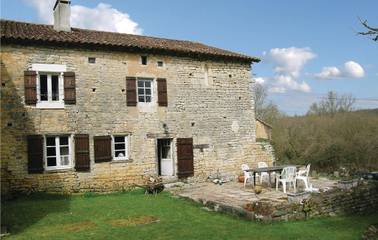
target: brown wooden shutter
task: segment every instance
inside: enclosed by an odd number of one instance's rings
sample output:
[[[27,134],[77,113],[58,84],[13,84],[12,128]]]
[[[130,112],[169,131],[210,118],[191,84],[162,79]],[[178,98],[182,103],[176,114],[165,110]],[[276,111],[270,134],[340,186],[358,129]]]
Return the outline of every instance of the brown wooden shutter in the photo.
[[[112,160],[111,145],[111,137],[109,136],[95,136],[94,139],[94,149],[95,161],[96,163],[103,162],[107,162]]]
[[[44,169],[43,168],[43,145],[44,147],[43,140],[43,136],[41,135],[31,135],[27,136],[27,141],[28,161],[28,172],[31,173],[42,173]]]
[[[193,139],[191,138],[178,138],[177,141],[177,150],[178,170],[178,177],[181,178],[192,176],[194,175],[193,151]]]
[[[73,72],[65,72],[64,75],[64,100],[65,104],[76,104],[76,90],[75,77],[75,73]]]
[[[127,102],[127,106],[136,106],[137,104],[137,96],[136,81],[136,77],[126,77],[126,87],[127,91],[126,92]]]
[[[85,134],[78,134],[74,136],[75,140],[75,167],[76,171],[90,171],[90,164],[89,145],[89,135]]]
[[[35,71],[24,71],[24,79],[25,97],[25,104],[30,105],[35,105],[37,101],[37,92],[36,87],[37,75]]]
[[[159,106],[166,106],[168,105],[167,92],[167,84],[166,79],[162,78],[158,78],[157,80],[158,96],[158,102]]]

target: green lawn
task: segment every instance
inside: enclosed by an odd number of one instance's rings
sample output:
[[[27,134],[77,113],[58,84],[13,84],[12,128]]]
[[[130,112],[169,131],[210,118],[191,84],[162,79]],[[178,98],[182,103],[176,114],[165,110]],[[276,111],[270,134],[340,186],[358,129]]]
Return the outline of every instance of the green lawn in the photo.
[[[140,189],[131,192],[102,195],[89,194],[78,196],[67,196],[38,194],[2,203],[2,223],[9,226],[11,233],[6,239],[360,239],[362,233],[369,224],[378,222],[377,216],[351,217],[340,217],[317,219],[307,221],[266,224],[246,221],[214,212],[209,212],[202,210],[200,205],[184,200],[175,198],[166,192],[155,196],[146,196]],[[154,223],[143,224],[150,221]]]

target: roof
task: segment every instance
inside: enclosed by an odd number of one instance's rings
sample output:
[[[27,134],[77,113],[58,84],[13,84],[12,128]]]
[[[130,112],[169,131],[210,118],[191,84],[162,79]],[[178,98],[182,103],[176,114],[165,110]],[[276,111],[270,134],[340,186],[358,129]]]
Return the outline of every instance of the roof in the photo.
[[[258,121],[264,125],[270,128],[272,128],[272,126],[259,118],[256,117],[256,121]]]
[[[259,62],[260,59],[253,57],[209,46],[197,42],[159,38],[128,34],[90,30],[76,28],[72,28],[71,32],[58,31],[54,30],[52,25],[37,24],[7,20],[0,20],[1,38],[2,43],[10,43],[33,44],[59,46],[79,48],[110,49],[133,52],[157,53],[171,55],[206,58],[245,62]]]

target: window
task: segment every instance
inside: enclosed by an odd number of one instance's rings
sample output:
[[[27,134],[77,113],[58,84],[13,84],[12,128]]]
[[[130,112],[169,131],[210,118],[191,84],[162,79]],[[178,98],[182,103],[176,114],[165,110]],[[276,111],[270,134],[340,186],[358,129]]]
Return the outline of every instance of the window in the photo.
[[[94,57],[88,57],[88,63],[92,63],[92,64],[96,63],[96,58]]]
[[[128,158],[128,136],[114,136],[112,137],[113,143],[113,159],[116,160],[127,160]]]
[[[139,79],[137,80],[138,102],[151,102],[152,98],[152,80],[150,79]]]
[[[164,62],[162,61],[157,61],[157,66],[159,67],[163,67],[164,66]]]
[[[38,89],[37,94],[38,104],[41,105],[50,105],[53,107],[64,107],[63,96],[64,95],[63,90],[63,80],[60,74],[54,73],[39,73],[38,81],[37,83]]]
[[[70,141],[70,137],[68,136],[47,136],[46,135],[45,140],[46,166],[46,170],[61,169],[72,167],[71,166],[70,146],[71,147]]]
[[[141,56],[141,64],[143,65],[147,65],[147,56]]]
[[[37,90],[36,92],[37,98],[37,102],[36,107],[41,108],[64,108],[64,87],[63,74],[67,72],[66,65],[58,64],[32,64],[31,70],[37,72],[36,86]]]
[[[41,74],[39,75],[40,97],[40,101],[58,101],[60,100],[59,89],[59,75],[57,74]]]

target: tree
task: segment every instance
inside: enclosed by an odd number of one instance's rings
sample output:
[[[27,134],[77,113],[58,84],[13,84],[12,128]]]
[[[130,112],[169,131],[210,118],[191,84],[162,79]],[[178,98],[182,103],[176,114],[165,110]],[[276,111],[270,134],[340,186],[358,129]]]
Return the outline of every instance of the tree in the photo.
[[[256,83],[253,87],[254,94],[255,98],[255,109],[256,117],[262,120],[272,124],[273,122],[284,115],[278,108],[278,106],[273,103],[272,102],[267,100],[268,93],[266,87],[260,84]]]
[[[378,28],[372,27],[369,25],[368,24],[367,20],[363,20],[359,19],[360,23],[363,25],[366,30],[362,32],[358,32],[358,34],[368,36],[372,38],[372,40],[378,42]]]
[[[323,115],[327,114],[334,115],[335,113],[342,112],[349,112],[353,110],[353,106],[355,102],[355,98],[350,94],[346,94],[339,96],[336,92],[330,91],[328,93],[326,98],[317,103],[314,103],[311,105],[307,114],[310,115]]]
[[[266,89],[263,85],[256,83],[254,86],[255,105],[256,116],[259,118],[261,118],[263,114],[263,110],[265,105],[266,105],[267,94],[267,90]]]

